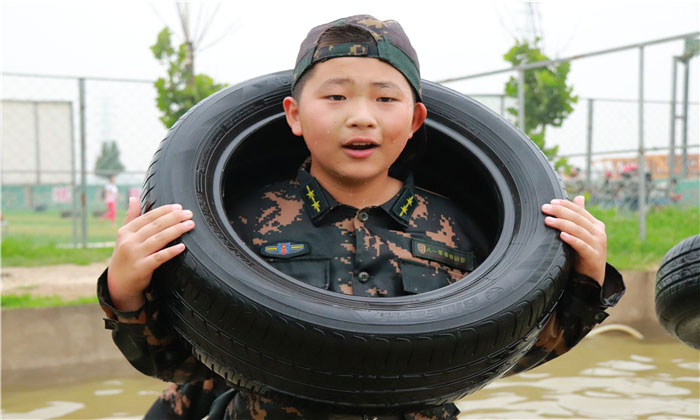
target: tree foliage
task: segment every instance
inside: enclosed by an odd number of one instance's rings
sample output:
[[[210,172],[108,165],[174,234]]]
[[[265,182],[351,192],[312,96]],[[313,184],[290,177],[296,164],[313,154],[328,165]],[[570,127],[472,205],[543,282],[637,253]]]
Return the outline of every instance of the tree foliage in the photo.
[[[103,177],[108,178],[112,176],[116,176],[124,170],[124,167],[120,160],[120,152],[116,141],[103,141],[100,154],[97,158],[95,165],[95,170],[97,175]]]
[[[158,34],[157,41],[151,48],[156,59],[162,64],[167,65],[167,76],[160,78],[154,83],[158,93],[157,102],[158,109],[163,113],[160,119],[168,129],[192,107],[201,100],[225,87],[227,85],[215,83],[207,74],[194,74],[194,50],[191,42],[185,42],[175,48],[172,43],[172,32],[166,27]]]
[[[560,127],[565,119],[573,110],[572,104],[578,102],[578,96],[573,95],[573,87],[567,85],[566,79],[570,70],[570,62],[563,62],[557,65],[551,65],[524,71],[525,93],[525,126],[523,130],[544,153],[550,160],[554,160],[558,152],[558,145],[550,148],[545,147],[545,136],[547,126]],[[541,61],[550,60],[547,56],[543,54],[538,44],[540,39],[536,38],[531,44],[528,40],[519,41],[504,55],[504,59],[514,66]],[[505,87],[505,92],[508,97],[518,98],[518,79],[516,75],[509,79]],[[559,158],[554,162],[555,167],[566,166],[566,158]],[[511,107],[507,109],[511,115],[518,116],[518,107]]]

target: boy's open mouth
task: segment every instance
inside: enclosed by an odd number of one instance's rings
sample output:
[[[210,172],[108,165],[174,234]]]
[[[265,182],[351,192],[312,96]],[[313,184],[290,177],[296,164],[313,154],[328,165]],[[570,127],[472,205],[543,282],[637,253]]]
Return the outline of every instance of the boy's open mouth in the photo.
[[[354,150],[366,150],[377,147],[377,145],[370,143],[356,143],[344,146],[343,147]]]

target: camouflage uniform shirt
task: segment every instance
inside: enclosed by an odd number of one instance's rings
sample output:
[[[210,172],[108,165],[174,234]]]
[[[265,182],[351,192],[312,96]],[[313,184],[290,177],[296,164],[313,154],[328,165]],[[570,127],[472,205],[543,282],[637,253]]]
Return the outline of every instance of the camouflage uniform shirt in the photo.
[[[229,211],[234,228],[248,245],[277,269],[297,279],[317,287],[348,295],[384,297],[418,293],[436,289],[461,279],[474,268],[475,262],[483,258],[488,249],[485,240],[467,235],[471,229],[463,224],[467,220],[448,199],[415,187],[411,175],[405,179],[403,187],[392,199],[381,205],[359,209],[337,202],[302,166],[296,179],[271,185]]]
[[[314,286],[349,295],[387,297],[430,291],[459,280],[486,256],[487,246],[485,239],[470,235],[469,221],[448,199],[415,187],[410,175],[405,179],[402,189],[390,200],[382,205],[359,209],[336,202],[307,171],[308,161],[299,171],[296,179],[273,184],[235,205],[229,212],[235,230],[253,250],[282,272]],[[145,418],[195,419],[209,414],[209,419],[333,419],[332,414],[296,407],[245,391],[230,390],[222,380],[192,356],[185,342],[162,322],[158,323],[158,299],[149,291],[145,307],[133,312],[121,312],[112,307],[107,291],[105,272],[98,283],[98,294],[107,318],[107,328],[112,329],[115,342],[132,364],[143,373],[178,383],[170,385],[151,408]],[[567,292],[533,348],[520,361],[513,372],[529,369],[565,352],[579,341],[598,322],[603,309],[615,303],[625,290],[618,272],[609,265],[603,290],[588,277],[573,275]],[[456,419],[459,412],[453,403],[430,409],[379,418],[406,419]],[[576,315],[565,310],[567,305],[579,308]]]

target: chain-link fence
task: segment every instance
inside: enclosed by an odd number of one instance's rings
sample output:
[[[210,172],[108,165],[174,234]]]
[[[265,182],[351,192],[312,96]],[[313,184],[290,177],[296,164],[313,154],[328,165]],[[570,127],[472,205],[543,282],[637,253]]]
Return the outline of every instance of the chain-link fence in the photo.
[[[119,160],[125,168],[114,178],[118,189],[117,206],[121,217],[126,207],[129,196],[137,196],[144,174],[154,150],[166,131],[156,108],[156,92],[152,81],[42,76],[5,73],[2,77],[2,212],[4,233],[47,235],[60,244],[75,245],[114,240],[113,232],[105,226],[120,223],[101,219],[107,209],[104,199],[104,189],[110,171],[99,168],[97,162],[105,142],[115,142],[119,152]]]
[[[638,128],[636,119],[638,112],[638,102],[631,100],[592,98],[580,97],[570,117],[565,120],[561,127],[551,127],[547,137],[547,145],[559,145],[559,157],[566,157],[570,166],[568,171],[561,170],[569,195],[585,194],[591,204],[637,211],[639,202],[638,173]],[[700,204],[698,179],[700,159],[698,152],[700,130],[699,123],[700,108],[698,102],[688,102],[688,110],[686,147],[679,141],[670,149],[671,101],[644,101],[645,136],[644,163],[646,175],[646,202],[651,206],[671,204],[682,205],[696,205]],[[472,97],[507,118],[515,119],[506,112],[508,108],[517,107],[517,100],[503,95],[494,94],[490,95],[473,95]],[[676,118],[678,140],[682,137],[683,128],[681,118]]]
[[[637,212],[639,217],[639,237],[645,239],[645,216],[648,208],[666,205],[699,206],[700,131],[698,102],[689,100],[689,92],[697,92],[698,76],[690,67],[696,66],[700,43],[697,39],[699,32],[565,58],[449,79],[440,82],[466,93],[478,89],[480,82],[493,77],[513,77],[524,81],[524,71],[569,62],[573,73],[578,68],[585,69],[587,79],[594,80],[598,77],[608,85],[617,83],[628,87],[627,96],[635,99],[618,99],[586,96],[586,89],[575,89],[578,99],[573,111],[564,121],[561,127],[547,127],[546,147],[558,146],[558,156],[567,158],[571,171],[562,173],[569,194],[587,194],[590,203]],[[517,99],[500,94],[470,95],[519,126],[525,121],[520,104],[524,104],[524,90],[520,90]],[[645,75],[645,69],[650,68],[648,61],[654,61],[656,71],[659,63],[668,63],[673,69],[670,75],[663,79],[656,78],[658,71]],[[671,101],[650,100],[645,98],[645,90],[659,91],[659,85],[671,92]],[[676,49],[676,53],[669,53],[669,48],[658,48],[669,43]],[[621,72],[615,66],[626,66]],[[631,78],[637,78],[636,83],[629,83]]]

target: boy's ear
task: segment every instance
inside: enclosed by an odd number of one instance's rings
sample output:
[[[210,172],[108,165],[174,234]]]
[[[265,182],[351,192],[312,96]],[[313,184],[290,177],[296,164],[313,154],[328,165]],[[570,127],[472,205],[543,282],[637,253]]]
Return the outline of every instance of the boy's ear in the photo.
[[[290,96],[284,98],[283,102],[283,106],[285,113],[287,122],[291,129],[293,133],[297,136],[302,136],[303,132],[302,131],[299,115],[299,106],[297,100]]]
[[[415,132],[419,129],[424,122],[427,116],[427,109],[424,104],[420,102],[416,102],[414,106],[414,110],[411,128],[411,135],[408,137],[411,138]]]

